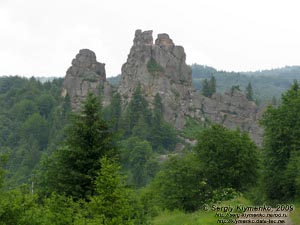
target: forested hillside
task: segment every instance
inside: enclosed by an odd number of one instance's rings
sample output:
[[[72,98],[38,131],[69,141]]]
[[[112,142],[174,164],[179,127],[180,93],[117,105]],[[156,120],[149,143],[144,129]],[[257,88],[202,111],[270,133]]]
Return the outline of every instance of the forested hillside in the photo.
[[[176,215],[188,218],[192,215],[198,215],[197,224],[216,224],[215,214],[203,211],[203,204],[209,205],[226,201],[236,204],[255,204],[296,203],[300,193],[299,184],[300,177],[299,134],[300,88],[296,81],[283,96],[281,105],[268,108],[261,122],[265,130],[265,144],[261,150],[256,146],[246,133],[205,122],[201,123],[189,118],[185,129],[179,132],[163,119],[161,98],[158,93],[155,97],[154,104],[151,108],[143,95],[141,87],[136,89],[126,109],[122,109],[122,97],[118,94],[114,95],[110,105],[106,107],[101,106],[100,99],[90,93],[79,112],[71,113],[68,97],[62,99],[61,94],[62,78],[42,83],[33,78],[1,77],[0,82],[0,125],[0,224],[150,224],[163,224],[162,220]],[[190,146],[181,140],[185,137],[195,138],[199,142],[194,146]],[[175,146],[186,146],[178,152]],[[293,207],[290,211],[298,210]]]
[[[0,144],[1,148],[0,152],[7,155],[8,161],[5,167],[7,168],[7,177],[6,188],[14,188],[23,183],[30,183],[34,176],[33,170],[40,161],[42,154],[52,145],[56,145],[56,141],[62,140],[63,132],[63,128],[66,122],[66,114],[70,110],[60,97],[62,79],[55,79],[50,82],[41,83],[34,78],[29,79],[17,77],[0,77],[0,102],[1,106],[0,111]]]
[[[257,71],[255,72],[232,72],[220,71],[212,67],[193,64],[192,67],[193,84],[197,91],[202,91],[203,83],[205,79],[210,79],[213,75],[216,80],[216,86],[217,92],[223,93],[224,92],[231,89],[231,87],[235,86],[239,86],[241,90],[245,91],[249,83],[251,84],[253,88],[254,98],[258,103],[274,101],[274,99],[279,100],[282,93],[288,89],[295,79],[299,81],[300,79],[300,67],[296,66],[286,67],[278,69]]]
[[[259,104],[265,102],[279,101],[281,97],[281,94],[287,90],[295,79],[299,81],[300,79],[300,66],[289,66],[282,68],[269,70],[265,70],[253,72],[233,72],[221,71],[209,66],[205,66],[197,64],[194,64],[191,66],[192,70],[193,86],[197,91],[202,92],[205,79],[209,80],[213,76],[216,80],[216,92],[223,93],[229,90],[233,87],[239,87],[242,91],[246,91],[246,88],[250,83],[253,88],[253,96],[255,101]],[[118,86],[120,79],[120,75],[116,76],[107,78],[110,83],[115,86]]]

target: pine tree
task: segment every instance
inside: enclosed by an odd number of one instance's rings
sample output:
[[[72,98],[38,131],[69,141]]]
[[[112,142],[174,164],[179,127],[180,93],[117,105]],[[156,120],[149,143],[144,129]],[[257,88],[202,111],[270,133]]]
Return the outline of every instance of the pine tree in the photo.
[[[153,148],[157,150],[157,149],[161,148],[162,128],[163,117],[162,112],[162,100],[159,94],[158,93],[155,95],[154,102],[153,113],[152,124],[152,128],[151,137],[150,137]]]
[[[209,97],[210,92],[209,87],[209,83],[207,79],[205,79],[202,84],[202,94],[207,97]]]
[[[253,91],[251,83],[249,82],[246,88],[246,96],[249,101],[253,101]]]
[[[209,94],[210,98],[215,92],[216,94],[216,80],[214,76],[212,74],[212,76],[209,82]]]
[[[7,155],[5,155],[1,154],[0,157],[0,190],[2,186],[4,181],[4,176],[6,172],[5,173],[4,165],[6,164],[7,160]]]
[[[145,117],[143,118],[146,124],[150,126],[151,120],[151,113],[148,108],[148,104],[147,100],[143,97],[141,86],[139,85],[134,92],[131,100],[126,111],[126,116],[125,114],[127,124],[125,125],[127,129],[127,135],[131,135],[132,133],[133,128],[137,125],[140,119],[140,117]]]
[[[211,79],[208,81],[206,78],[202,84],[202,94],[207,97],[211,97],[215,92],[216,94],[216,80],[214,76],[212,75]]]
[[[122,111],[121,105],[122,105],[121,95],[119,93],[115,93],[117,94],[114,94],[111,101],[110,110],[110,119],[112,120],[113,126],[112,124],[113,131],[117,131],[119,129],[119,125]]]
[[[153,122],[154,126],[161,126],[163,114],[163,106],[161,96],[157,93],[154,98],[153,116]]]

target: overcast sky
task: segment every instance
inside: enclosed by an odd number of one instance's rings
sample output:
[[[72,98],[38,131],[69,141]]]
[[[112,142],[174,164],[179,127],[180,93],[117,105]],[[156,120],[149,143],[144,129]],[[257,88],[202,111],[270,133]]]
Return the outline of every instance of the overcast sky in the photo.
[[[113,76],[121,73],[121,66],[125,62],[134,38],[135,29],[154,30],[154,40],[158,33],[168,33],[176,45],[184,46],[187,57],[188,64],[195,63],[212,66],[216,68],[231,71],[245,71],[275,68],[287,65],[300,65],[300,2],[295,0],[174,0],[65,0],[0,0],[0,75],[43,76],[64,76],[66,71],[75,55],[83,48],[89,48],[96,53],[98,61],[106,64],[106,70],[107,76]]]

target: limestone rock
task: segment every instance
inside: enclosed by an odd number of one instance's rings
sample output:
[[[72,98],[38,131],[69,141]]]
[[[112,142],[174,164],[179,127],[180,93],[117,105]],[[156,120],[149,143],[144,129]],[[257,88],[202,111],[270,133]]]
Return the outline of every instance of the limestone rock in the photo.
[[[88,49],[82,49],[76,56],[72,61],[72,66],[67,70],[64,82],[63,81],[62,96],[64,97],[69,94],[72,110],[78,110],[82,101],[84,100],[89,92],[99,95],[101,92],[104,97],[104,104],[108,103],[111,96],[112,89],[106,81],[105,64],[97,62],[95,53]]]

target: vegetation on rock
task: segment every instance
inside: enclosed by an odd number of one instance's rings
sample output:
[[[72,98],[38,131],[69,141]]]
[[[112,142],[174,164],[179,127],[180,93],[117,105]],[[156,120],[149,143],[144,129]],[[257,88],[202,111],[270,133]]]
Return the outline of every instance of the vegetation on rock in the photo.
[[[154,58],[152,58],[148,61],[147,66],[148,72],[153,75],[155,75],[159,73],[164,72],[164,68],[160,65],[158,64]]]

